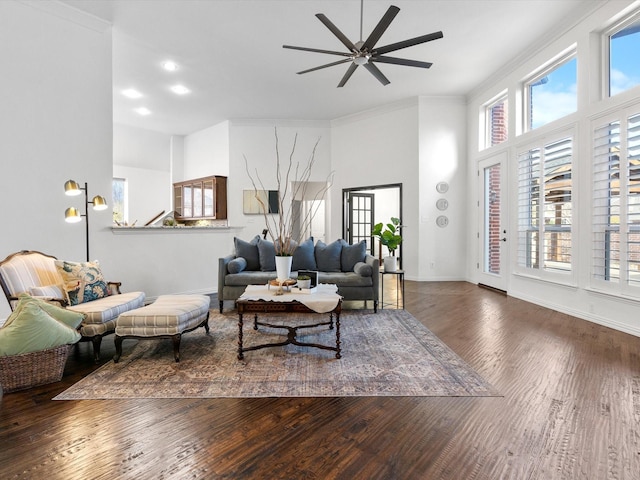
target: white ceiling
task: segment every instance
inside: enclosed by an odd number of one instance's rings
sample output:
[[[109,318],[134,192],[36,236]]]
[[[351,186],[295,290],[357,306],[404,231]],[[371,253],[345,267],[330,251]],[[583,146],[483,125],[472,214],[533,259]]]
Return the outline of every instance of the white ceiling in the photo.
[[[68,4],[113,23],[113,43],[114,122],[172,134],[189,134],[228,119],[270,119],[331,120],[411,97],[437,95],[466,95],[524,50],[572,24],[572,20],[605,1],[599,0],[364,0],[363,38],[367,36],[392,3],[402,9],[377,44],[385,45],[441,30],[445,38],[393,52],[392,56],[434,62],[430,70],[377,63],[391,83],[385,87],[363,68],[358,68],[344,88],[335,88],[348,67],[344,64],[301,75],[294,72],[343,59],[337,56],[283,49],[283,44],[342,51],[346,48],[314,15],[323,12],[353,43],[360,39],[360,0],[64,0]],[[170,58],[180,65],[179,71],[171,73],[161,70],[161,62]],[[184,97],[173,94],[168,88],[178,82],[193,91]],[[145,95],[138,100],[126,99],[120,92],[127,88],[135,88]],[[132,111],[143,104],[153,113],[143,118]]]

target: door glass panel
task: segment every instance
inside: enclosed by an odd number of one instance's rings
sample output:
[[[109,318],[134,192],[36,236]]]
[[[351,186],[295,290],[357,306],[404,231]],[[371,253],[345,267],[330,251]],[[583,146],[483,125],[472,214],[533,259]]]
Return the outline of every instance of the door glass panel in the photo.
[[[501,206],[501,193],[500,189],[501,179],[500,164],[496,164],[484,169],[484,187],[485,197],[484,201],[485,209],[484,215],[485,221],[484,236],[485,234],[484,249],[484,271],[487,273],[500,274],[500,270],[501,230],[500,218]]]

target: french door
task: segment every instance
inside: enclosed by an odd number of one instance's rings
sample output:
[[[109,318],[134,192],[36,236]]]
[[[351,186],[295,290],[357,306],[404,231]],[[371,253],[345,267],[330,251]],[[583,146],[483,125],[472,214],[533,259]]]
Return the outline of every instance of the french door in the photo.
[[[348,200],[348,204],[350,209],[348,219],[347,243],[352,244],[356,244],[362,240],[366,241],[368,251],[373,255],[372,232],[374,224],[374,217],[375,195],[370,193],[364,193],[350,192]]]
[[[478,184],[479,199],[478,204],[479,213],[478,240],[479,253],[478,258],[478,283],[503,291],[507,291],[508,265],[508,234],[507,225],[508,221],[506,180],[507,152],[479,161]]]

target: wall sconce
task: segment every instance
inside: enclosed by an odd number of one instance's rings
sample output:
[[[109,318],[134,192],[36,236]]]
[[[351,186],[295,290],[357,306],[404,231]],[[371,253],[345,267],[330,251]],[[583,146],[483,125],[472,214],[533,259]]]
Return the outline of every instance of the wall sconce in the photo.
[[[85,198],[84,207],[84,214],[81,214],[79,210],[74,207],[67,208],[65,212],[65,221],[68,223],[79,223],[85,216],[86,244],[86,260],[90,262],[89,247],[89,228],[88,205],[93,204],[93,210],[100,211],[109,208],[104,197],[97,195],[96,194],[90,202],[88,198],[88,187],[86,181],[83,188],[74,180],[69,180],[64,184],[65,194],[69,196],[75,196],[79,195],[84,191]]]

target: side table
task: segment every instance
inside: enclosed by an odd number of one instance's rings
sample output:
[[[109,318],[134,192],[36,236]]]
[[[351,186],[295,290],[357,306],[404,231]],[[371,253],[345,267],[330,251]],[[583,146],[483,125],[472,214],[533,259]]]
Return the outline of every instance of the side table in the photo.
[[[390,275],[395,276],[396,284],[396,300],[395,304],[397,309],[400,309],[400,291],[402,299],[401,303],[402,305],[401,308],[404,309],[405,308],[404,301],[405,296],[404,289],[404,270],[388,271],[382,269],[380,270],[381,280],[381,309],[384,309],[384,305],[393,305],[393,303],[385,303],[384,298],[384,282],[385,276]]]

